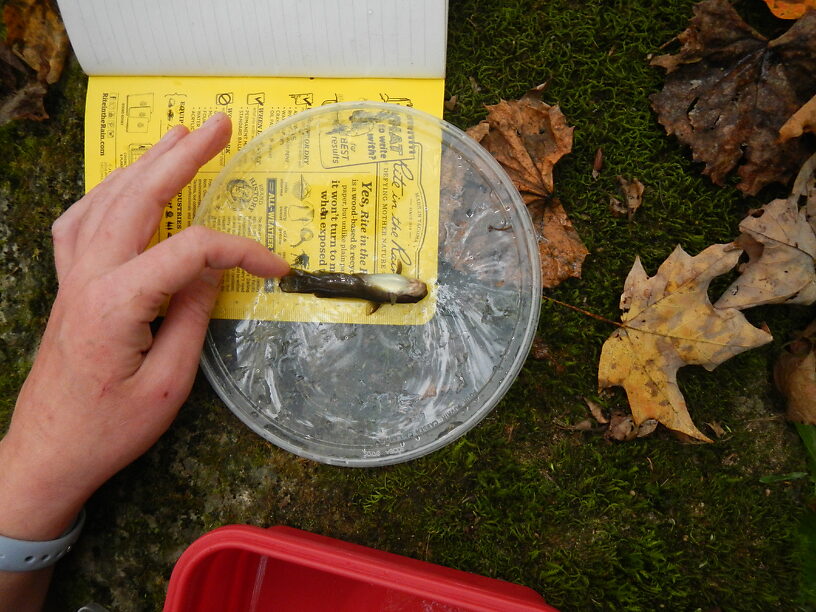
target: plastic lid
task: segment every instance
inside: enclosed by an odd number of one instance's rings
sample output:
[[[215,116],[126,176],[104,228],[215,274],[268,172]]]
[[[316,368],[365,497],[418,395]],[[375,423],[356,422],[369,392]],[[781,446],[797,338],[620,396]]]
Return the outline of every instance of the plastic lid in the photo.
[[[205,342],[202,368],[216,391],[235,414],[258,434],[284,449],[324,463],[352,466],[388,465],[419,457],[452,442],[478,423],[498,402],[518,375],[536,331],[540,305],[540,270],[536,238],[527,210],[506,174],[483,148],[452,125],[411,108],[382,103],[348,102],[308,110],[272,126],[237,153],[211,186],[198,211],[195,222],[258,239],[300,268],[356,273],[392,272],[399,260],[404,274],[426,281],[431,294],[417,304],[385,304],[373,314],[362,301],[280,293],[275,281],[260,281],[238,271],[228,275]]]

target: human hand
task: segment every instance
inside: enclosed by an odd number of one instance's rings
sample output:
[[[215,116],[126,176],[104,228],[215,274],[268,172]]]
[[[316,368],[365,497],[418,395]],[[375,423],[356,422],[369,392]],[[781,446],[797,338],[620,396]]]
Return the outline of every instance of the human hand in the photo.
[[[87,498],[108,478],[147,450],[171,424],[193,383],[210,314],[223,270],[237,266],[264,278],[287,273],[288,264],[256,242],[194,225],[145,251],[166,204],[229,140],[230,121],[220,113],[193,132],[177,126],[134,164],[112,174],[54,222],[53,235],[59,289],[35,362],[18,398],[9,431],[0,444],[0,533],[10,537],[44,541],[58,536],[72,521]],[[150,327],[166,297],[172,296],[166,317],[154,337]]]

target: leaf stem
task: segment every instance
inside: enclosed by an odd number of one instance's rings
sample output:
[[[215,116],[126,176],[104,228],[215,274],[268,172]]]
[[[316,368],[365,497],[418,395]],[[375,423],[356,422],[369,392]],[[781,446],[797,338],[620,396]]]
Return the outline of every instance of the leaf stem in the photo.
[[[581,308],[548,296],[542,295],[542,299],[547,300],[553,303],[560,305],[578,312],[584,315],[620,328],[627,327],[623,324],[606,318]]]

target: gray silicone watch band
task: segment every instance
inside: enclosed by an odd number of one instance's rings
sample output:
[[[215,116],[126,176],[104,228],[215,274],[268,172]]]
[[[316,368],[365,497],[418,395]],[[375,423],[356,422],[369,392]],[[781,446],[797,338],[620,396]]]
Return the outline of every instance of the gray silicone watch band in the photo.
[[[85,521],[85,510],[83,509],[68,532],[59,538],[51,541],[26,541],[0,536],[0,571],[18,572],[39,570],[55,563],[67,553],[78,539]]]

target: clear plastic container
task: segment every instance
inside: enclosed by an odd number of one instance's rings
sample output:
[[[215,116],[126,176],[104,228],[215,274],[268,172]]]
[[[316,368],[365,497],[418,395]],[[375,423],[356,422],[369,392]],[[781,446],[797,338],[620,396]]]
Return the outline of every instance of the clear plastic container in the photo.
[[[364,263],[365,269],[334,269],[347,272],[388,272],[400,257],[410,261],[409,272],[429,284],[429,296],[417,304],[384,305],[372,316],[358,300],[337,300],[280,293],[274,281],[258,282],[242,277],[233,278],[209,327],[202,362],[203,370],[220,397],[243,422],[270,442],[299,455],[338,466],[379,466],[411,460],[445,446],[472,428],[494,408],[516,378],[535,336],[540,308],[540,271],[537,240],[527,210],[505,172],[485,150],[453,125],[410,108],[383,103],[349,102],[312,109],[289,118],[267,130],[238,152],[211,186],[198,211],[195,222],[253,237],[287,256],[291,264],[317,269],[331,260],[328,250],[334,243],[335,261]],[[391,206],[399,215],[400,240],[416,239],[411,249],[384,247],[392,220],[382,218]],[[369,211],[378,216],[378,227],[362,226],[362,204],[369,183],[375,198],[389,203]],[[381,247],[360,255],[357,231],[368,232]],[[373,148],[354,152],[338,165],[336,153],[351,144],[357,149],[373,142]],[[320,226],[345,208],[355,210],[333,226]],[[388,143],[396,143],[392,157],[384,149]],[[312,242],[312,256],[300,252]],[[326,196],[334,185],[339,195]],[[347,134],[345,145],[335,136]],[[245,189],[236,198],[236,184]]]

